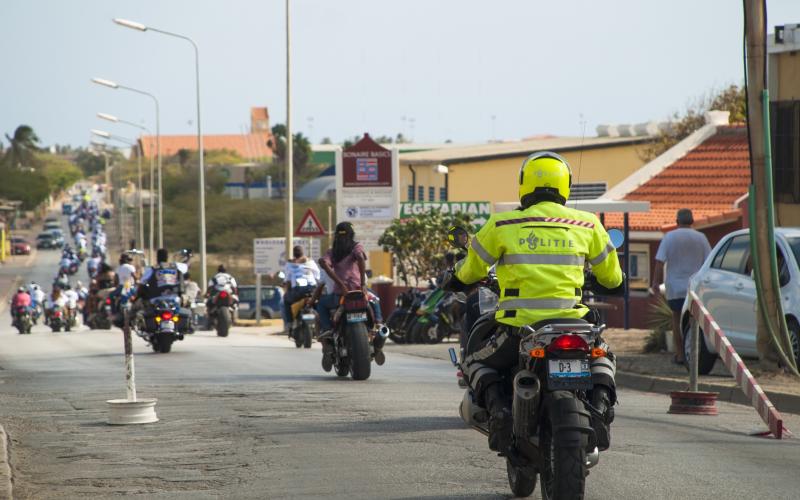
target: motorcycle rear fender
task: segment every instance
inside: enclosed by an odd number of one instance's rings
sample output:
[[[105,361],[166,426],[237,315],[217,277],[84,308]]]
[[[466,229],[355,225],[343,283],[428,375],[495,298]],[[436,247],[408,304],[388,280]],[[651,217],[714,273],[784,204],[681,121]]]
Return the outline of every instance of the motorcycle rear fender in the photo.
[[[558,446],[572,447],[579,446],[587,450],[590,442],[594,442],[594,431],[590,424],[590,415],[581,401],[577,399],[573,393],[566,391],[554,391],[545,393],[542,404],[546,414],[553,425],[554,433],[553,439]]]

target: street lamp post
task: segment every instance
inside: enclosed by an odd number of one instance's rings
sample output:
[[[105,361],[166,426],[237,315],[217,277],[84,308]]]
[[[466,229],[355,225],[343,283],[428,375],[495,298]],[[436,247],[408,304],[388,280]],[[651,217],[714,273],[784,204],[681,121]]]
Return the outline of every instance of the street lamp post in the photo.
[[[156,142],[158,175],[158,191],[157,195],[158,201],[158,244],[159,248],[163,247],[163,220],[162,175],[162,161],[160,137],[160,120],[159,101],[154,95],[148,92],[138,89],[119,84],[116,82],[99,78],[93,78],[91,82],[114,89],[121,89],[126,90],[150,97],[153,101],[155,105],[156,125]],[[152,170],[151,177],[150,192],[153,193],[152,176]],[[150,223],[150,227],[153,228],[153,220],[151,215]],[[152,215],[152,202],[151,204],[151,213]]]
[[[287,261],[292,254],[293,240],[293,139],[291,125],[291,49],[290,8],[290,0],[286,0],[285,4],[286,24],[286,137],[287,142],[286,149],[286,198],[287,202],[286,217],[286,255]]]
[[[155,28],[136,22],[118,18],[112,19],[118,25],[139,31],[151,31],[165,35],[186,40],[192,45],[195,53],[196,104],[197,124],[197,133],[199,164],[199,239],[201,263],[200,261],[202,280],[202,290],[205,291],[207,284],[206,226],[205,207],[204,151],[201,124],[200,85],[199,58],[199,50],[195,41],[189,37],[181,34]]]
[[[142,180],[141,159],[143,156],[143,148],[140,134],[138,145],[139,152],[138,175],[138,194],[137,198],[139,218],[139,237],[140,245],[144,247],[144,217],[142,195]],[[151,155],[150,162],[150,189],[149,206],[150,210],[149,245],[148,260],[154,263],[154,248],[153,209],[152,202],[153,184],[154,164],[153,155]],[[116,123],[123,123],[140,129],[151,135],[150,131],[144,126],[117,117],[106,113],[96,113],[99,118]]]
[[[142,216],[143,212],[141,200],[142,176],[142,148],[140,142],[127,138],[118,136],[102,130],[92,129],[91,131],[94,135],[126,144],[135,147],[139,147],[139,153],[137,157],[138,187],[138,194],[139,226],[139,244],[142,246],[144,237]],[[124,215],[124,210],[122,206],[122,198],[120,193],[117,198],[122,209],[120,213]],[[121,194],[121,173],[117,172],[119,188]],[[105,119],[116,118],[110,115],[105,115]],[[97,116],[104,114],[101,113]]]

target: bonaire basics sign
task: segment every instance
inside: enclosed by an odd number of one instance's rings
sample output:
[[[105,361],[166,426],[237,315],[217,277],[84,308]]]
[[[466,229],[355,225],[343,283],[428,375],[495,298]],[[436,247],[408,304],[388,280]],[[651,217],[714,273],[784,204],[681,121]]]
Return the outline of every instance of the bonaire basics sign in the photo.
[[[472,216],[476,226],[481,226],[485,224],[491,214],[491,202],[485,201],[473,201],[469,202],[402,202],[400,208],[400,218],[411,217],[428,213],[433,210],[437,210],[444,214],[449,214],[466,213]]]

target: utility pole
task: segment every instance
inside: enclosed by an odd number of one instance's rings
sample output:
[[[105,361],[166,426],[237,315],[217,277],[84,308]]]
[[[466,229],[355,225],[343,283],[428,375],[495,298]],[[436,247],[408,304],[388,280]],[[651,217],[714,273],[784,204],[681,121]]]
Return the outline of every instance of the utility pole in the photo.
[[[748,127],[751,169],[750,208],[751,244],[758,296],[757,333],[756,343],[761,363],[768,367],[776,368],[775,363],[778,359],[787,367],[797,373],[791,349],[780,297],[775,256],[775,245],[770,153],[767,123],[769,102],[767,93],[766,54],[766,2],[762,0],[745,0],[744,9],[746,43]]]
[[[293,239],[293,141],[291,125],[291,63],[290,10],[290,0],[286,0],[286,107],[286,140],[287,140],[285,153],[286,163],[286,198],[287,202],[286,215],[286,258],[288,262],[292,255]]]

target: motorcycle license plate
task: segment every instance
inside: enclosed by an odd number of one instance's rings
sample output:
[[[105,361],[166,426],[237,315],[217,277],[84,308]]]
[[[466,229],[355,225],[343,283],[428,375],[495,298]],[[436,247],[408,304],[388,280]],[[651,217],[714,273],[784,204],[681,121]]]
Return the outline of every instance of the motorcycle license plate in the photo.
[[[174,322],[165,320],[166,321],[161,321],[160,326],[160,330],[162,331],[166,331],[170,332],[174,331],[175,327],[175,326]]]
[[[589,361],[585,359],[550,359],[548,362],[548,384],[551,389],[591,389],[592,385]]]
[[[301,316],[302,320],[307,321],[312,321],[315,319],[315,315],[310,313],[306,314],[302,314]]]
[[[350,323],[367,322],[367,312],[359,312],[357,313],[348,313],[346,316],[347,322]]]
[[[246,302],[243,302],[239,304],[239,309],[242,310],[249,310],[250,308],[250,304]]]

